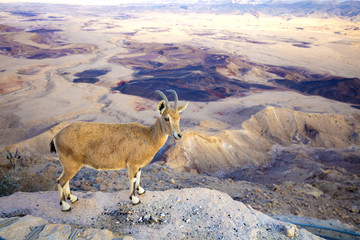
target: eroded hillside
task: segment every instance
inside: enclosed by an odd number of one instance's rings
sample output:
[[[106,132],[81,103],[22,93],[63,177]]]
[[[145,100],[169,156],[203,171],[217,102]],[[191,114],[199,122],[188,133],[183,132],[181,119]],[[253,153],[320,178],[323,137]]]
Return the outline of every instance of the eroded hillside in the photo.
[[[271,154],[270,151],[278,146],[285,147],[290,154],[292,149],[302,148],[307,151],[316,151],[316,149],[330,149],[335,152],[347,148],[354,148],[354,155],[358,155],[357,148],[360,142],[360,127],[358,115],[344,116],[331,114],[307,113],[282,108],[268,107],[259,111],[243,123],[241,129],[222,130],[214,135],[210,133],[203,133],[199,131],[187,131],[184,135],[184,139],[179,143],[174,144],[165,154],[167,163],[173,168],[182,169],[194,169],[200,173],[204,173],[216,175],[224,173],[229,169],[256,166],[265,165],[271,163],[277,153],[274,149]],[[241,115],[241,112],[236,113]]]

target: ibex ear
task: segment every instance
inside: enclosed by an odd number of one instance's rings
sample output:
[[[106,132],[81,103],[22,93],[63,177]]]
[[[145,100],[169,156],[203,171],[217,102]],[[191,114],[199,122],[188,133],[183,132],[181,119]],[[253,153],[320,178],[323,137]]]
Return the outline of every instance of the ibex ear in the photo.
[[[186,104],[178,107],[177,110],[179,113],[180,113],[186,109],[189,103],[188,101]]]
[[[157,108],[158,110],[160,115],[162,115],[166,108],[166,104],[164,100],[161,100],[158,105]]]

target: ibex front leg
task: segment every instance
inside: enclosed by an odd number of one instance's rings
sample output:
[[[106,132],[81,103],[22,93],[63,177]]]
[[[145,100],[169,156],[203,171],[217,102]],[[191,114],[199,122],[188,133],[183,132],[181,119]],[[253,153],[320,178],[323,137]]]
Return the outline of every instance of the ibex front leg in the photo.
[[[62,185],[58,183],[58,188],[59,194],[60,204],[63,208],[62,211],[71,211],[71,207],[66,201],[65,195],[63,187],[60,186]]]

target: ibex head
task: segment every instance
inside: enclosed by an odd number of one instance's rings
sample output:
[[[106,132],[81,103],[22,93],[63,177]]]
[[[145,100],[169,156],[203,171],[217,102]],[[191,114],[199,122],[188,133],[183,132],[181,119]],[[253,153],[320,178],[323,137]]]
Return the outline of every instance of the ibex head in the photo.
[[[180,113],[185,110],[188,104],[188,102],[184,105],[178,107],[178,98],[177,93],[173,90],[167,90],[167,91],[172,93],[173,94],[175,99],[174,108],[171,108],[169,104],[168,100],[166,96],[162,91],[156,90],[155,92],[163,98],[163,100],[159,102],[158,106],[158,110],[160,115],[160,121],[163,132],[173,137],[177,140],[181,139],[182,135],[182,133],[179,126],[180,117]]]
[[[9,160],[10,164],[11,167],[14,168],[15,168],[16,164],[18,159],[20,159],[20,156],[18,152],[18,150],[17,148],[15,153],[14,157],[8,149],[7,150],[7,154],[8,152],[7,159]]]

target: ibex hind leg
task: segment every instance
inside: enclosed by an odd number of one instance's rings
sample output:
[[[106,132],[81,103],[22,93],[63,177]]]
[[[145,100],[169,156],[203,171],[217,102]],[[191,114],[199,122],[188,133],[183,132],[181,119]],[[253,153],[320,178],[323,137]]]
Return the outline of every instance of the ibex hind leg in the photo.
[[[145,189],[140,186],[140,185],[141,169],[139,169],[136,175],[136,182],[135,187],[138,192],[139,195],[141,195],[145,194],[146,190],[145,192]]]
[[[140,202],[139,198],[135,196],[135,194],[137,179],[136,177],[137,175],[138,170],[139,172],[139,168],[137,168],[129,167],[128,172],[129,177],[130,191],[130,199],[134,205],[139,204]]]
[[[70,190],[69,181],[67,181],[64,187],[64,189],[65,197],[73,203],[74,203],[78,201],[78,198],[74,195],[71,194]]]
[[[62,207],[63,208],[62,211],[71,211],[71,206],[66,202],[66,198],[69,198],[70,196],[70,200],[73,202],[72,200],[77,201],[77,197],[74,196],[71,200],[71,198],[70,189],[68,184],[71,178],[79,171],[81,167],[71,168],[73,169],[68,169],[64,167],[63,171],[61,175],[57,181],[58,185],[59,194],[60,204]]]

